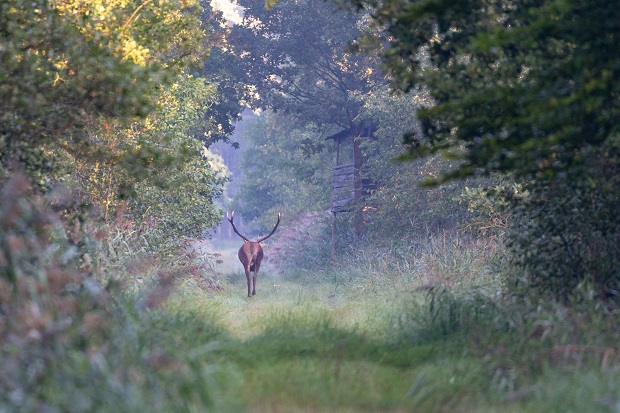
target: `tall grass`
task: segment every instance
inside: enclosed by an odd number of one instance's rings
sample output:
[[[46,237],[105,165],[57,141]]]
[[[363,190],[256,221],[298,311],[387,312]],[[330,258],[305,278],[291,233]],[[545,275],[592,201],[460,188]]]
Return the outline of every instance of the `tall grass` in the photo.
[[[477,240],[450,232],[443,232],[438,234],[429,233],[427,237],[409,242],[401,242],[382,247],[363,245],[353,248],[346,254],[339,257],[333,267],[326,267],[325,272],[333,274],[337,277],[357,280],[366,291],[394,293],[411,292],[439,287],[454,291],[467,290],[471,288],[485,288],[489,294],[496,294],[501,285],[498,269],[495,261],[501,247],[496,240]]]
[[[362,311],[362,326],[356,325],[357,333],[374,341],[373,347],[384,361],[393,360],[397,365],[410,366],[403,359],[415,360],[415,354],[424,354],[440,363],[463,364],[469,373],[464,376],[461,398],[472,397],[470,406],[475,406],[483,399],[500,405],[507,401],[513,411],[534,411],[532,406],[544,406],[547,411],[565,411],[566,401],[551,402],[543,399],[558,397],[557,388],[583,385],[605,396],[587,396],[592,411],[605,411],[619,405],[617,393],[607,385],[617,379],[620,371],[617,347],[620,313],[613,302],[605,302],[592,295],[583,294],[568,306],[557,302],[524,301],[521,296],[510,296],[510,285],[505,285],[503,275],[507,270],[501,240],[477,240],[443,232],[417,242],[394,243],[386,247],[365,247],[354,249],[340,259],[339,264],[315,272],[309,276],[307,272],[292,274],[292,278],[300,277],[299,282],[327,282],[341,286],[351,300],[363,300],[366,311]],[[449,410],[450,400],[438,404],[438,393],[454,391],[437,384],[436,370],[429,367],[431,372],[422,374],[412,385],[411,396],[419,407],[433,406],[432,411]],[[551,376],[563,383],[560,387],[545,383]],[[535,394],[537,403],[525,402]],[[568,373],[566,380],[560,379],[562,370]],[[487,405],[483,410],[496,411]],[[575,405],[587,405],[582,400]]]

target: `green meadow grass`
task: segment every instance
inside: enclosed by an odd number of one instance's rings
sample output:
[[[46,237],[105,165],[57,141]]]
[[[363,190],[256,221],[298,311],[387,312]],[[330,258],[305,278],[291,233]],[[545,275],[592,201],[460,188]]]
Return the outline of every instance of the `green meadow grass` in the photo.
[[[54,295],[37,295],[46,288],[28,290],[35,295],[3,296],[0,330],[4,337],[0,349],[0,412],[198,413],[375,412],[397,413],[406,412],[516,412],[583,412],[620,413],[620,369],[619,365],[620,319],[618,308],[586,294],[569,305],[521,299],[507,295],[493,244],[450,239],[445,236],[427,240],[425,244],[352,253],[332,268],[281,270],[264,265],[258,280],[256,297],[246,298],[245,277],[235,259],[235,249],[229,248],[218,256],[207,250],[206,259],[217,258],[223,261],[221,272],[199,260],[171,265],[154,259],[127,264],[107,286],[108,295],[94,290],[62,290]],[[39,335],[24,328],[44,315],[52,326]]]
[[[245,277],[240,270],[222,276],[222,289],[215,291],[198,290],[189,285],[181,286],[160,312],[171,319],[162,322],[161,331],[166,330],[166,322],[175,323],[174,328],[167,332],[170,351],[182,349],[199,354],[205,348],[203,361],[214,367],[215,399],[209,410],[228,412],[609,412],[620,412],[620,371],[615,351],[603,369],[599,349],[617,349],[618,313],[588,310],[580,315],[556,305],[531,309],[531,305],[503,302],[493,273],[476,251],[442,251],[448,256],[442,263],[441,251],[435,248],[433,258],[427,255],[405,267],[372,258],[358,266],[310,272],[279,273],[267,266],[259,277],[256,297],[245,297]],[[571,344],[592,345],[583,351],[557,352]],[[433,271],[443,271],[444,284],[431,284]],[[478,272],[474,271],[472,261],[479,263]]]

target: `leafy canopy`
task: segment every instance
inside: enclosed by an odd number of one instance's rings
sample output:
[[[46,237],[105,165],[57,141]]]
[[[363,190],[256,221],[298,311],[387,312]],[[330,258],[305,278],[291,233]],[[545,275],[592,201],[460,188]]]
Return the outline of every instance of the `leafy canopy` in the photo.
[[[199,3],[194,0],[164,0],[156,2],[142,2],[126,0],[104,1],[100,0],[30,1],[7,0],[0,3],[0,161],[5,169],[16,160],[36,171],[44,170],[46,152],[60,148],[76,153],[98,143],[89,140],[83,129],[99,117],[127,119],[148,114],[154,108],[159,86],[180,74],[184,65],[204,53],[204,36],[198,17]]]
[[[101,217],[110,225],[120,216],[143,229],[148,226],[151,246],[171,245],[169,241],[183,235],[198,235],[205,228],[212,226],[217,214],[213,201],[219,195],[223,182],[209,165],[207,150],[196,137],[209,141],[222,138],[221,109],[214,109],[219,91],[213,81],[189,75],[187,68],[206,56],[211,36],[202,20],[207,12],[197,0],[130,1],[77,0],[24,2],[9,0],[0,4],[0,177],[10,173],[17,163],[40,188],[50,192],[68,220],[87,211],[101,211]]]
[[[331,145],[315,143],[316,134],[311,131],[292,124],[286,116],[268,112],[256,120],[246,132],[249,148],[245,151],[241,165],[244,171],[244,178],[240,181],[237,196],[232,208],[238,212],[246,219],[259,223],[258,232],[269,231],[273,226],[274,217],[280,211],[287,217],[297,217],[308,211],[319,211],[327,209],[332,186],[324,184],[331,181]]]
[[[252,86],[254,94],[253,106],[285,112],[303,125],[313,124],[337,130],[350,127],[356,120],[361,106],[359,97],[369,92],[375,82],[382,81],[373,57],[352,53],[349,46],[359,33],[360,17],[333,4],[319,0],[283,1],[273,4],[271,10],[266,10],[261,2],[248,0],[239,2],[245,9],[243,23],[232,28],[230,38],[231,51],[237,58],[243,73],[247,75],[246,83]]]
[[[595,152],[617,151],[620,89],[620,9],[612,2],[600,0],[551,0],[541,1],[525,0],[511,1],[468,0],[455,3],[437,0],[399,1],[352,0],[353,5],[371,10],[374,29],[382,28],[378,40],[387,46],[379,52],[399,88],[406,90],[421,84],[428,87],[436,105],[419,113],[423,123],[423,136],[410,135],[405,141],[409,149],[409,158],[436,152],[463,160],[460,169],[446,175],[443,179],[493,171],[510,172],[514,175],[547,179],[580,164]]]

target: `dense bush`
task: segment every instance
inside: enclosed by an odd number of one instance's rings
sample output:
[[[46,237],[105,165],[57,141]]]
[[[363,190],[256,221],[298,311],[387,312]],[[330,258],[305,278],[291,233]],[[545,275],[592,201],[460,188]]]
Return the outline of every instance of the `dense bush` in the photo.
[[[58,217],[41,198],[32,195],[27,179],[17,173],[0,191],[0,361],[0,411],[13,412],[55,411],[74,412],[113,411],[119,412],[152,411],[204,411],[214,405],[213,371],[204,364],[204,352],[196,349],[214,339],[220,333],[206,322],[182,316],[162,321],[158,308],[170,293],[173,282],[186,274],[187,267],[159,267],[149,279],[148,287],[130,296],[120,291],[118,282],[104,285],[91,276],[114,270],[97,266],[94,262],[118,263],[118,260],[95,259],[89,256],[103,251],[76,239],[75,230],[67,231]],[[201,335],[178,342],[178,334],[170,334],[175,328]]]
[[[385,162],[385,158],[395,157],[401,146],[394,142],[391,146],[374,142],[368,145],[378,149],[380,153],[369,159],[365,168],[366,176],[376,182],[377,186],[358,208],[363,209],[364,222],[368,237],[380,242],[391,242],[395,239],[418,239],[430,233],[438,233],[457,230],[467,224],[470,215],[466,205],[459,203],[458,198],[467,183],[451,183],[435,188],[425,188],[420,185],[427,177],[435,175],[446,163],[438,158],[432,158],[422,161],[407,163]]]
[[[394,313],[392,323],[397,327],[386,334],[393,340],[410,343],[423,344],[441,339],[462,332],[468,333],[482,326],[495,330],[508,327],[513,324],[508,311],[498,304],[493,292],[483,288],[469,289],[465,291],[457,292],[441,287],[433,287],[419,292],[411,299],[404,301],[399,315]]]
[[[461,204],[466,205],[469,212],[469,219],[462,226],[463,232],[479,237],[483,237],[493,239],[501,239],[505,234],[511,219],[511,213],[510,204],[507,199],[514,196],[522,191],[522,187],[515,183],[509,184],[505,182],[498,181],[494,186],[490,182],[485,186],[477,186],[473,187],[465,186],[460,194],[456,198]]]
[[[361,145],[365,157],[362,169],[362,177],[375,184],[369,195],[357,206],[363,213],[364,223],[369,237],[379,243],[389,243],[396,239],[418,240],[432,233],[439,233],[445,230],[456,230],[466,225],[470,216],[467,205],[458,200],[466,185],[475,186],[485,184],[480,180],[469,179],[463,182],[449,182],[440,187],[423,187],[424,183],[438,179],[440,172],[453,169],[460,163],[453,159],[445,159],[435,156],[410,162],[402,162],[396,161],[403,149],[403,136],[407,133],[420,134],[421,126],[417,118],[417,111],[430,105],[431,99],[424,90],[415,90],[405,94],[393,94],[386,87],[379,87],[370,94],[364,97],[364,114],[373,119],[377,126],[373,139],[363,139]]]
[[[604,169],[591,169],[588,176],[572,176],[566,179],[558,179],[546,184],[532,183],[526,186],[530,193],[513,200],[514,211],[508,235],[508,245],[514,267],[512,282],[531,292],[565,300],[579,291],[592,292],[603,297],[617,296],[620,288],[620,191],[617,169],[609,166]]]
[[[2,135],[0,142],[0,167],[10,169],[14,161],[21,162],[37,184],[45,185],[59,151],[68,152],[80,162],[96,163],[118,157],[116,146],[101,138],[102,133],[92,133],[95,125],[120,119],[129,120],[137,116],[145,116],[157,106],[160,87],[174,82],[186,63],[190,63],[206,52],[203,29],[198,18],[199,1],[167,1],[143,3],[138,14],[134,9],[116,2],[94,1],[48,2],[7,0],[0,3],[0,120]],[[138,170],[141,164],[136,155],[132,167]],[[142,156],[141,161],[148,160],[148,156]],[[71,167],[61,172],[74,171]]]

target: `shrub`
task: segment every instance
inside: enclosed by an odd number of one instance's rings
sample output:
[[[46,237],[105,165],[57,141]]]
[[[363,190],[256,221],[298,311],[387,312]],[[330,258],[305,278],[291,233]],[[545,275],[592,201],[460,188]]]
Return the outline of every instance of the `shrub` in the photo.
[[[612,171],[600,171],[602,176],[579,177],[571,179],[558,179],[545,184],[528,184],[529,194],[513,200],[513,218],[508,235],[508,246],[514,268],[511,281],[515,285],[523,287],[526,292],[566,300],[580,291],[590,290],[602,297],[616,296],[620,290],[620,204],[619,200],[620,182]]]
[[[511,214],[506,194],[513,196],[522,190],[521,185],[515,183],[509,184],[501,182],[496,185],[491,185],[472,187],[466,186],[461,193],[454,198],[461,203],[466,204],[470,215],[470,219],[461,226],[465,233],[471,234],[477,237],[484,237],[498,239],[504,236],[510,222]]]
[[[182,274],[182,268],[159,269],[156,283],[135,299],[127,299],[112,283],[105,289],[89,275],[93,268],[85,265],[81,250],[67,239],[61,221],[45,204],[42,199],[31,194],[27,179],[16,174],[0,191],[0,361],[0,411],[11,412],[52,411],[77,412],[114,411],[118,412],[153,411],[204,411],[215,405],[213,372],[204,362],[205,352],[180,346],[174,337],[185,336],[200,330],[200,322],[180,324],[179,319],[171,319],[162,326],[157,307],[169,294],[172,282]],[[182,324],[187,328],[172,337],[163,333],[173,328],[181,329]],[[212,333],[200,338],[200,346],[208,343]],[[214,333],[214,328],[201,328]]]

